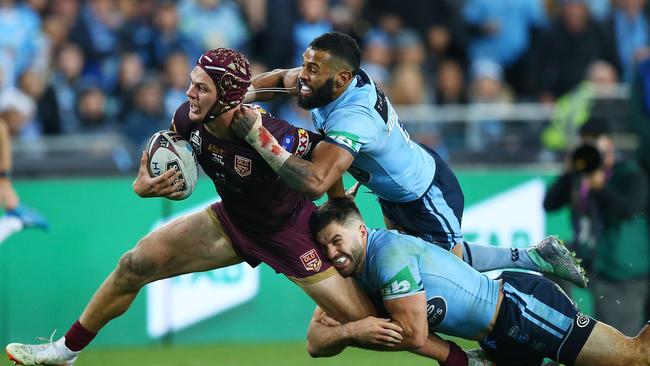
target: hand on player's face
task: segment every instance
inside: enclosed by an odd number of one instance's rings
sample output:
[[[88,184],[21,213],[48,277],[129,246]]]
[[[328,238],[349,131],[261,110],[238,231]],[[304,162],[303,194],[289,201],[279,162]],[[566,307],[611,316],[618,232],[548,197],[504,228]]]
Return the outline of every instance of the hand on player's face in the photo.
[[[230,127],[237,137],[244,139],[255,125],[259,122],[261,125],[261,114],[256,108],[242,104],[241,108],[234,113],[233,118],[231,122]]]
[[[148,170],[148,155],[145,150],[143,152],[137,177],[133,184],[133,188],[135,192],[139,196],[144,198],[149,197],[166,197],[172,199],[177,199],[182,196],[182,192],[178,192],[178,190],[182,185],[182,181],[180,178],[180,172],[175,170],[170,170],[156,177],[151,177]]]
[[[375,345],[391,347],[401,343],[403,339],[403,329],[398,325],[385,318],[376,318],[371,316],[358,321],[346,324],[353,339],[362,345]]]

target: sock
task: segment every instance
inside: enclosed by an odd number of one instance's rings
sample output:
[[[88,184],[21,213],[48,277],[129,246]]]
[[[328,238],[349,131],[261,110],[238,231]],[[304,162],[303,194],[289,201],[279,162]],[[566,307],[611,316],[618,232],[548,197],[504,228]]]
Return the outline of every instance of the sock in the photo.
[[[463,260],[480,272],[502,269],[515,268],[538,271],[539,267],[531,260],[526,250],[520,250],[516,248],[508,248],[471,244],[463,241]]]
[[[10,215],[5,215],[0,218],[0,244],[7,238],[13,234],[23,229],[23,223],[18,217]]]
[[[441,363],[441,366],[468,366],[469,361],[467,355],[458,345],[451,341],[447,341],[450,347],[448,356],[445,362]]]
[[[93,340],[97,333],[92,332],[88,330],[77,320],[71,327],[68,331],[65,336],[65,344],[67,348],[71,350],[76,352],[80,351],[84,348]]]

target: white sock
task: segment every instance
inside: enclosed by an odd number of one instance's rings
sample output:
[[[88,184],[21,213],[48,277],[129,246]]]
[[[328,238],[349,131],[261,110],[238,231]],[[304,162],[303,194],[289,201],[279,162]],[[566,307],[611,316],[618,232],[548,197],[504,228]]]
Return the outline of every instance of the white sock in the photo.
[[[0,218],[0,244],[4,242],[4,240],[13,234],[22,230],[24,226],[22,221],[18,217],[5,215]]]

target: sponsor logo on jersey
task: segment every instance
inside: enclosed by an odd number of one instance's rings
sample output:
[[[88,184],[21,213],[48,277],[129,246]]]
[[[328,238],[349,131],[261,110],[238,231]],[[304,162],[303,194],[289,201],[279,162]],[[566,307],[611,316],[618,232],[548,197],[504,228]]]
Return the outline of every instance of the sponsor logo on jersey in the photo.
[[[529,339],[529,335],[520,330],[521,329],[517,326],[513,326],[507,331],[507,335],[518,343],[525,344],[523,343],[528,343]]]
[[[338,144],[342,145],[348,148],[353,151],[358,152],[359,148],[359,142],[358,144],[359,137],[353,134],[345,132],[339,131],[331,131],[327,136]]]
[[[224,166],[223,156],[213,152],[212,154],[211,152],[211,160],[216,163],[222,166]]]
[[[421,282],[417,282],[411,272],[410,268],[406,266],[383,285],[381,292],[384,297],[399,295],[416,292],[422,289],[422,285]]]
[[[438,296],[432,298],[427,300],[427,316],[428,324],[430,328],[434,328],[442,323],[446,315],[447,309],[447,304],[445,298]]]
[[[295,154],[300,157],[304,157],[307,153],[308,152],[311,145],[308,132],[305,130],[299,127],[298,132],[298,146]]]
[[[191,133],[190,138],[190,142],[194,150],[196,155],[199,155],[201,152],[201,148],[202,140],[197,129]]]
[[[576,323],[578,327],[583,328],[587,326],[590,322],[590,318],[580,312],[578,312],[576,316]]]
[[[289,133],[288,133],[284,135],[281,142],[281,147],[286,150],[289,151],[291,151],[294,142],[294,138],[293,134]]]
[[[242,177],[244,177],[250,175],[252,170],[252,160],[248,158],[237,155],[235,155],[234,164],[234,168],[237,173],[238,174]]]
[[[322,262],[316,250],[312,249],[299,256],[304,266],[308,271],[312,271],[316,272],[320,270]]]

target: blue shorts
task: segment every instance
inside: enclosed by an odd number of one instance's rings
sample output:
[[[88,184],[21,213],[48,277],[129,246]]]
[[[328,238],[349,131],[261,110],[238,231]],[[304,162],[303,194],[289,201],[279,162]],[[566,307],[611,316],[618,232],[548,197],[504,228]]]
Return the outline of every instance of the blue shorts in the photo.
[[[448,250],[454,247],[461,239],[461,223],[464,205],[464,196],[458,180],[447,164],[432,150],[422,146],[433,156],[436,166],[435,174],[430,186],[423,196],[413,201],[400,203],[387,201],[380,198],[379,202],[383,213],[399,230],[440,246]]]
[[[572,365],[596,324],[596,320],[583,314],[560,288],[557,284],[541,276],[518,272],[502,272],[504,296],[493,331],[479,343],[496,365],[540,365],[544,358],[549,358],[567,365]]]

